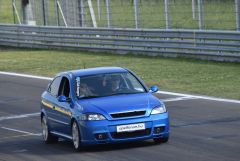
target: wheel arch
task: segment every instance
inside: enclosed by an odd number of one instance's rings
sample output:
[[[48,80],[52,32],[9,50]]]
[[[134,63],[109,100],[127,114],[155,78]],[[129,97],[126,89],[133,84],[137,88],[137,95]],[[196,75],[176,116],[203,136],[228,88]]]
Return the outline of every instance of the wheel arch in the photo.
[[[47,116],[46,111],[42,109],[40,114],[41,120],[43,117],[44,116],[48,117]]]
[[[72,128],[72,126],[74,121],[78,124],[77,120],[74,116],[73,118],[72,116],[70,124]]]
[[[80,126],[78,121],[77,118],[73,117],[72,116],[70,126],[72,130],[73,121],[74,122],[75,121],[78,127],[80,134],[79,132],[81,139],[83,134],[82,130],[81,126]]]

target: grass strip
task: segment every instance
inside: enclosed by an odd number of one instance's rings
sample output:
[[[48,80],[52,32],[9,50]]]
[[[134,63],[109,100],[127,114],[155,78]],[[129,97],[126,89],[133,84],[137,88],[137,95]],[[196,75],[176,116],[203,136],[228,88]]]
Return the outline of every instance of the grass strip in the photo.
[[[129,68],[139,75],[148,85],[158,85],[161,90],[205,95],[235,99],[240,99],[240,63],[215,62],[211,61],[205,61],[181,58],[175,58],[177,59],[154,57],[131,55],[132,54],[124,55],[118,55],[103,53],[94,53],[79,51],[69,51],[47,50],[25,50],[0,48],[0,71],[6,71],[31,74],[45,76],[49,76],[53,77],[58,72],[76,69],[85,68],[105,66],[119,66]]]

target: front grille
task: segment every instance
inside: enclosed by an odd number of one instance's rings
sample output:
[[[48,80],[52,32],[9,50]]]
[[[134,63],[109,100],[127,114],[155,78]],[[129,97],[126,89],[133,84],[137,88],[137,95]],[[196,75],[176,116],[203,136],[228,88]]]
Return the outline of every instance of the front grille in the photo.
[[[112,138],[117,139],[123,139],[127,138],[140,137],[150,135],[151,131],[151,128],[146,128],[148,129],[135,131],[129,132],[119,132],[121,133],[113,132],[111,134]]]
[[[146,111],[144,110],[140,111],[134,111],[128,112],[116,113],[112,113],[111,116],[112,118],[116,118],[129,117],[138,116],[145,115]]]

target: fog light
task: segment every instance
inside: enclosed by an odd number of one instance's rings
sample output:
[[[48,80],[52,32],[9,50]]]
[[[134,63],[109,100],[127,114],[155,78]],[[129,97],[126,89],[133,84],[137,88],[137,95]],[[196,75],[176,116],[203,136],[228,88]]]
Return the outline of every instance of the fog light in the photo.
[[[103,140],[107,138],[107,134],[105,133],[98,133],[100,134],[95,134],[96,139],[99,140]]]
[[[98,139],[103,139],[103,134],[99,134],[98,137]]]
[[[155,127],[154,129],[154,133],[157,134],[162,133],[164,131],[164,127],[163,126],[161,127]]]

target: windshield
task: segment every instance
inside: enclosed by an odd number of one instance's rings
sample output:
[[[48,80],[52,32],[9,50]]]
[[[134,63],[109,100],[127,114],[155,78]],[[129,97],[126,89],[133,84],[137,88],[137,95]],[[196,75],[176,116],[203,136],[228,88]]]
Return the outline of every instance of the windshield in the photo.
[[[130,94],[142,93],[146,92],[144,87],[143,86],[131,73],[125,72],[123,73],[116,73],[102,74],[87,76],[80,77],[76,77],[76,94],[79,99],[83,99],[101,97],[109,96],[113,95]]]

